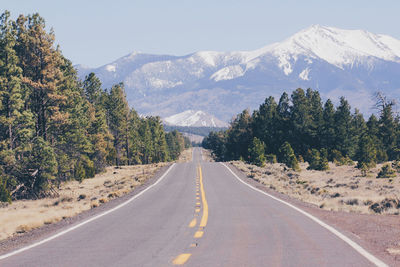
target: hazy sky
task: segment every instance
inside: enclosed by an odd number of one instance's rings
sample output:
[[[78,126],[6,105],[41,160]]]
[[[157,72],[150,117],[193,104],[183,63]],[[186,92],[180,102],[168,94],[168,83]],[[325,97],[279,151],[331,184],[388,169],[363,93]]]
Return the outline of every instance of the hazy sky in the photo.
[[[37,12],[45,18],[47,26],[54,28],[57,41],[66,57],[72,60],[74,64],[83,64],[94,68],[110,62],[133,51],[161,54],[183,55],[202,50],[230,51],[237,50],[253,50],[284,39],[302,29],[314,24],[350,29],[362,29],[376,33],[384,33],[400,39],[400,1],[396,0],[282,0],[278,1],[256,0],[232,1],[224,0],[114,0],[110,1],[100,0],[70,0],[66,1],[56,0],[0,0],[0,8],[10,10],[14,19],[20,14],[29,14]]]

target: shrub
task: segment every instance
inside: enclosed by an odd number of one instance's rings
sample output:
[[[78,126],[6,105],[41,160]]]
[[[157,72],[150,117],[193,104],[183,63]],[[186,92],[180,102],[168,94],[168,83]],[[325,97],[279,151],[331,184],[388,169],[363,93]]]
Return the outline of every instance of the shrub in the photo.
[[[361,163],[360,167],[358,163],[357,167],[360,169],[361,172],[361,175],[364,177],[366,177],[369,169],[370,169],[365,163]]]
[[[377,176],[377,178],[387,178],[396,177],[396,173],[394,169],[393,170],[389,164],[385,164],[381,169]]]
[[[343,156],[341,152],[337,150],[332,150],[331,155],[332,161],[334,162],[336,166],[341,166],[346,165],[350,166],[354,165],[354,162],[347,156]]]
[[[328,160],[326,157],[326,154],[324,153],[321,154],[318,150],[314,149],[312,149],[309,158],[309,167],[306,169],[317,170],[327,170],[329,169]]]
[[[395,160],[392,164],[392,168],[396,170],[396,171],[400,173],[400,160]]]
[[[291,168],[296,171],[300,171],[300,168],[297,159],[291,146],[288,142],[285,142],[280,148],[279,150],[280,154],[280,162],[286,164],[287,167]]]
[[[272,154],[269,154],[265,156],[266,158],[266,162],[273,164],[273,163],[277,163],[277,160],[276,155]]]

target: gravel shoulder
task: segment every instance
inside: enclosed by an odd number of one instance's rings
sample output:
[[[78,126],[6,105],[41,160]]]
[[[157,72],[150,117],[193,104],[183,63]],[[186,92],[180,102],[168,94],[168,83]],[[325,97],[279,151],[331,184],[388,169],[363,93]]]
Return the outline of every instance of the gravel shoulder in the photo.
[[[294,197],[287,194],[276,191],[276,188],[272,188],[268,185],[261,183],[237,167],[237,164],[231,163],[227,165],[244,181],[263,191],[290,203],[321,219],[355,241],[367,250],[375,255],[391,266],[400,266],[400,216],[387,214],[363,214],[354,212],[329,210],[322,209],[318,204],[308,203],[303,200]]]

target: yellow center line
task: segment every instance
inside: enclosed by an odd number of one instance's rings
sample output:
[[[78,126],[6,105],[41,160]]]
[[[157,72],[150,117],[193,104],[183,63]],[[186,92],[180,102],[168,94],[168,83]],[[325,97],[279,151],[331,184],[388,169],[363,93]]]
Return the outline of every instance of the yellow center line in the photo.
[[[198,171],[199,169],[200,185],[201,193],[203,208],[203,214],[200,223],[199,227],[204,227],[207,225],[208,217],[208,205],[205,194],[204,186],[203,181],[202,170],[200,165],[199,164]]]
[[[189,227],[192,228],[196,226],[197,222],[196,218],[195,218],[190,222]]]
[[[194,236],[194,238],[201,238],[203,236],[204,232],[202,231],[197,231]]]
[[[174,259],[172,263],[175,265],[181,265],[185,264],[188,259],[190,258],[191,254],[187,253],[186,253],[178,255],[175,259]]]

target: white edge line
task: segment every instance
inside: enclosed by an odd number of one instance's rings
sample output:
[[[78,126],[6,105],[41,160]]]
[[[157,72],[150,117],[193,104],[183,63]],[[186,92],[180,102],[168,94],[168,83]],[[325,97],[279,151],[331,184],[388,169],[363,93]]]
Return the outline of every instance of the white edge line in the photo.
[[[371,262],[377,266],[381,267],[385,267],[389,266],[374,256],[359,245],[355,242],[337,230],[331,226],[303,210],[289,203],[271,195],[245,182],[236,175],[228,166],[223,163],[220,163],[224,166],[233,174],[235,178],[239,180],[242,183],[256,191],[257,191],[267,196],[288,206],[301,213],[309,218],[335,235],[345,242],[349,245],[359,253]]]
[[[27,246],[11,252],[0,256],[0,260],[7,258],[38,246],[54,239],[74,230],[82,226],[102,217],[121,208],[131,202],[162,181],[166,176],[175,164],[174,162],[167,170],[156,182],[145,189],[131,198],[115,207],[102,213],[87,220],[69,228],[58,233],[45,239]]]

